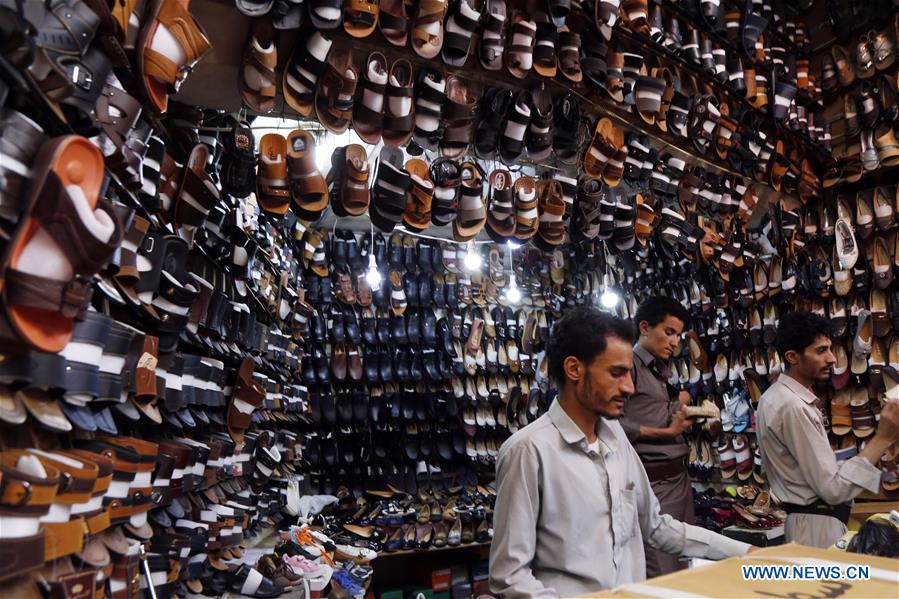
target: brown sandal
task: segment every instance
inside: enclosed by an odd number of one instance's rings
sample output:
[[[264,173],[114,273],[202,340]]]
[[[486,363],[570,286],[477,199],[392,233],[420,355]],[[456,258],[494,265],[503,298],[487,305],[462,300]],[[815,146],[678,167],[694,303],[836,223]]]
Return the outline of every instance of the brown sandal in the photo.
[[[233,392],[229,403],[227,425],[229,436],[239,445],[243,444],[246,430],[250,425],[253,412],[260,407],[266,395],[265,390],[253,377],[255,363],[251,357],[244,357],[238,369]]]
[[[335,214],[342,217],[363,215],[369,207],[370,195],[368,183],[370,171],[367,154],[363,146],[356,144],[352,144],[345,147],[336,148],[332,156],[332,167],[327,176],[326,183],[331,186],[331,204]]]
[[[522,242],[527,242],[537,233],[539,220],[538,203],[536,192],[536,183],[531,177],[523,176],[516,180],[513,187],[516,215],[515,238]]]
[[[470,91],[466,83],[454,75],[446,78],[446,101],[443,112],[442,119],[443,136],[440,142],[440,156],[451,159],[458,159],[467,151],[476,125],[475,121],[478,109],[478,100]]]
[[[239,90],[244,105],[248,108],[257,112],[268,113],[273,109],[276,92],[276,78],[275,69],[277,65],[277,50],[274,38],[274,31],[269,21],[259,20],[254,24],[252,33],[247,47],[244,54],[239,76]]]
[[[378,20],[379,4],[378,0],[345,0],[343,8],[344,14],[343,22],[344,28],[349,35],[355,38],[365,38],[372,34],[377,26]]]
[[[382,33],[387,41],[393,45],[401,47],[405,46],[407,42],[410,25],[410,17],[408,13],[408,7],[405,0],[382,0],[380,4],[379,15],[379,25]]]
[[[353,113],[353,105],[358,79],[358,73],[352,65],[352,54],[348,48],[343,48],[331,52],[328,60],[326,69],[320,78],[316,87],[314,103],[316,115],[321,124],[334,134],[342,134],[348,129]]]
[[[425,59],[431,59],[436,57],[442,49],[444,37],[444,30],[443,23],[448,5],[448,0],[422,0],[418,3],[417,12],[412,27],[411,35],[412,41],[412,47],[416,54]]]
[[[466,162],[461,165],[462,173],[462,180],[458,216],[453,222],[454,240],[459,241],[473,240],[485,225],[487,216],[483,198],[482,178],[479,168],[474,163]]]
[[[406,207],[403,218],[406,227],[416,232],[423,232],[431,223],[431,207],[434,190],[434,183],[430,180],[428,164],[419,159],[412,159],[406,162],[405,168],[411,178],[411,186],[406,193]]]
[[[406,59],[398,59],[392,65],[389,74],[384,108],[383,129],[382,135],[385,145],[396,147],[403,145],[411,138],[415,122],[414,99],[414,76],[411,64]]]
[[[541,249],[549,250],[564,243],[566,239],[566,225],[564,218],[566,210],[561,183],[553,179],[540,179],[536,185],[538,204],[538,229],[535,241]]]
[[[388,72],[387,60],[381,52],[372,52],[365,62],[361,83],[357,87],[357,97],[354,103],[352,123],[357,135],[365,142],[373,145],[378,143],[381,139],[384,124],[384,120]]]
[[[290,186],[290,191],[293,201],[291,208],[301,218],[314,221],[320,217],[323,210],[327,207],[329,199],[325,180],[317,168],[314,158],[314,138],[307,130],[297,129],[289,134],[286,145],[287,164]]]
[[[496,169],[489,175],[490,193],[486,226],[489,236],[497,243],[503,243],[515,237],[516,227],[514,194],[511,174],[506,169]]]
[[[270,214],[283,215],[287,212],[290,204],[290,191],[288,183],[287,160],[287,143],[284,137],[276,133],[268,133],[261,138],[259,144],[259,157],[257,179],[257,199],[262,210]]]

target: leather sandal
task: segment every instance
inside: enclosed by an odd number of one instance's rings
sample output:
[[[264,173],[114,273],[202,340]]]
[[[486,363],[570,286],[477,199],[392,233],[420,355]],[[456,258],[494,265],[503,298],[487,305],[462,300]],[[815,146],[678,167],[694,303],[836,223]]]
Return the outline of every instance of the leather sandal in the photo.
[[[383,130],[382,135],[385,145],[396,147],[403,145],[411,138],[415,122],[415,115],[413,99],[413,92],[414,78],[411,64],[406,59],[397,59],[390,68],[387,85],[383,121]]]
[[[515,12],[512,17],[512,24],[507,34],[508,46],[504,54],[504,59],[506,67],[515,78],[524,79],[534,64],[534,56],[535,42],[537,35],[537,23],[528,19],[525,15]]]
[[[325,180],[317,168],[314,158],[314,139],[308,131],[301,129],[296,129],[289,134],[286,143],[286,151],[287,173],[289,178],[290,192],[293,201],[290,205],[291,209],[301,218],[312,221],[316,221],[327,206],[329,201],[328,190]]]
[[[386,111],[385,100],[388,78],[388,67],[387,60],[381,52],[372,52],[366,60],[361,83],[356,90],[358,95],[354,103],[352,124],[357,134],[364,142],[374,145],[380,141],[383,129],[384,115]],[[398,102],[403,98],[397,98]]]
[[[259,143],[259,166],[256,181],[256,195],[262,210],[275,215],[285,215],[290,205],[290,187],[288,179],[287,154],[287,140],[278,133],[271,133],[263,136]]]
[[[435,69],[425,68],[419,70],[415,89],[416,107],[415,127],[413,131],[413,138],[416,144],[427,150],[436,151],[444,132],[441,128],[441,118],[447,98],[447,80],[441,72]]]
[[[166,112],[168,105],[168,95],[176,92],[193,67],[208,51],[211,47],[208,37],[200,25],[187,10],[189,0],[153,0],[147,13],[137,46],[138,52],[137,61],[141,84],[154,109],[160,113]],[[166,39],[174,39],[183,54],[183,58],[176,64],[177,57],[166,54],[164,48],[171,48],[157,33],[164,29],[170,33]]]
[[[439,146],[441,156],[451,159],[458,159],[466,152],[472,139],[475,127],[475,119],[478,113],[478,100],[471,92],[469,86],[461,79],[451,75],[446,81],[446,103],[442,114],[441,123],[443,134]]]
[[[537,182],[538,214],[538,227],[537,236],[533,239],[537,245],[546,248],[552,248],[563,244],[566,239],[566,228],[564,220],[566,208],[563,198],[561,184],[555,180],[542,179]]]
[[[489,176],[490,193],[489,197],[486,226],[488,234],[497,243],[502,243],[514,238],[516,225],[513,184],[511,175],[506,169],[496,169]]]
[[[539,75],[550,78],[555,77],[558,70],[558,56],[556,48],[558,43],[558,34],[556,26],[550,22],[540,21],[537,24],[535,41],[534,43],[532,67]]]
[[[552,150],[554,127],[554,111],[551,94],[544,90],[537,90],[532,94],[531,115],[526,134],[526,143],[528,155],[532,161],[539,162],[548,158]]]
[[[432,162],[430,169],[430,179],[436,184],[432,204],[432,222],[438,226],[445,226],[452,222],[457,216],[461,182],[461,167],[457,162],[447,159],[440,158]]]
[[[472,4],[470,0],[455,0],[447,14],[445,28],[444,44],[441,53],[442,61],[450,66],[461,67],[465,65],[471,48],[473,34],[477,29],[481,16],[476,5]]]
[[[405,0],[381,0],[379,8],[379,17],[378,24],[386,40],[393,45],[401,47],[405,46],[407,42],[411,19],[408,12],[409,8]]]
[[[21,220],[7,244],[1,260],[5,281],[0,298],[2,308],[1,335],[8,340],[48,352],[59,352],[71,338],[75,318],[84,311],[92,290],[90,280],[109,259],[122,238],[121,225],[111,206],[99,196],[103,178],[103,158],[97,147],[79,136],[66,136],[44,143],[32,166],[32,184]]]
[[[282,86],[285,102],[302,116],[307,117],[312,114],[315,104],[315,92],[318,80],[327,66],[326,62],[333,42],[317,30],[308,39],[304,44],[301,40],[297,45],[284,71]]]
[[[374,185],[371,191],[371,203],[369,214],[374,225],[385,232],[391,232],[402,219],[406,208],[406,200],[405,195],[411,185],[411,179],[409,174],[403,167],[402,152],[395,148],[385,147],[381,152],[378,162]]]
[[[578,157],[578,151],[580,143],[581,117],[579,104],[570,93],[557,99],[553,111],[554,123],[552,145],[553,152],[557,159],[564,164],[574,164]]]
[[[410,187],[406,194],[406,207],[403,216],[403,221],[406,227],[416,232],[423,232],[431,223],[432,200],[434,193],[434,183],[430,180],[428,165],[423,160],[413,159],[406,162],[405,169],[409,174],[411,181]]]
[[[416,14],[411,27],[412,48],[421,58],[431,59],[437,56],[442,49],[444,38],[443,24],[448,5],[448,0],[424,0],[418,4]]]
[[[337,135],[344,133],[349,127],[353,114],[353,106],[359,74],[352,65],[352,55],[349,49],[341,48],[330,53],[325,70],[320,76],[315,89],[314,104],[316,117],[323,126],[331,132]]]
[[[487,220],[486,208],[483,197],[483,188],[481,171],[477,165],[470,162],[461,164],[461,177],[462,183],[460,193],[459,208],[457,217],[453,222],[453,235],[455,240],[460,242],[472,239],[482,230]]]
[[[365,38],[372,34],[377,26],[379,13],[379,0],[345,0],[343,8],[343,24],[344,28],[349,35],[355,38]]]
[[[242,66],[239,77],[239,89],[243,103],[248,108],[256,112],[267,113],[273,109],[276,92],[276,79],[275,68],[277,64],[277,50],[274,37],[274,32],[269,22],[262,20],[254,24],[248,45],[243,55]]]
[[[326,179],[326,183],[331,189],[331,205],[335,213],[339,216],[362,216],[369,207],[370,197],[368,182],[370,173],[367,154],[363,146],[356,144],[351,144],[347,146],[336,148],[331,159],[331,168]]]
[[[484,25],[478,48],[479,60],[484,69],[492,71],[501,70],[503,63],[504,41],[503,37],[505,24],[507,17],[507,8],[505,0],[487,0],[485,7],[486,22]]]
[[[529,241],[537,233],[539,221],[538,203],[535,180],[530,177],[522,176],[517,179],[513,186],[513,190],[515,201],[515,238],[522,243]]]

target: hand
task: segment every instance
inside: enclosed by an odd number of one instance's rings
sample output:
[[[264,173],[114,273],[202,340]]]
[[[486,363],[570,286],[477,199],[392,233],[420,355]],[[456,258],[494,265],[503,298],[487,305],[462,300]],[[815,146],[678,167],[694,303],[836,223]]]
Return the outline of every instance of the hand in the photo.
[[[887,401],[882,408],[880,418],[879,425],[875,434],[881,437],[887,441],[892,442],[899,441],[899,402],[895,401]]]
[[[694,420],[691,418],[686,418],[683,411],[678,411],[673,415],[671,423],[668,428],[668,430],[673,438],[680,435],[694,424]]]
[[[747,550],[747,554],[749,554],[757,552],[761,550],[763,548],[761,547],[756,546],[752,546]]]
[[[691,401],[691,397],[688,391],[683,390],[678,393],[678,398],[683,405],[685,406],[689,405]]]

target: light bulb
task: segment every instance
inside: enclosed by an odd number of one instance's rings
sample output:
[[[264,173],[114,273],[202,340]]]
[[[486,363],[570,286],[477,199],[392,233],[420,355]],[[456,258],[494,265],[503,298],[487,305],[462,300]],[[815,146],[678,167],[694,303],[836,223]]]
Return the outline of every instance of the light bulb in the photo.
[[[511,240],[507,240],[507,245],[510,249],[515,250],[522,246],[521,245],[521,244],[515,241]]]
[[[374,254],[369,254],[369,266],[366,275],[366,280],[370,286],[370,287],[374,289],[379,287],[382,280],[382,276],[377,267],[377,266]]]
[[[616,292],[611,289],[606,288],[601,295],[600,300],[601,305],[605,308],[610,309],[614,308],[620,300],[619,296]]]
[[[515,278],[513,273],[510,279],[510,284],[508,289],[506,292],[506,300],[511,304],[517,304],[521,299],[521,293],[517,285]]]
[[[467,248],[467,252],[463,261],[465,269],[470,272],[476,272],[480,270],[482,263],[482,259],[480,255],[477,251],[474,242],[470,241]]]

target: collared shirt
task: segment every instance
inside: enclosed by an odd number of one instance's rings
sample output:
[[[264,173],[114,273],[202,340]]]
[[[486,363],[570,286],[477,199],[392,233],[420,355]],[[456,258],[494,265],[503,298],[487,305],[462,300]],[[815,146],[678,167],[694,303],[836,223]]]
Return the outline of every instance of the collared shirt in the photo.
[[[716,559],[744,554],[750,546],[660,514],[659,506],[639,458],[617,422],[601,418],[598,427],[599,453],[589,450],[586,436],[564,411],[556,400],[546,414],[508,439],[499,450],[497,469],[498,494],[494,512],[494,535],[490,555],[490,589],[508,599],[531,597],[543,598],[579,595],[645,579],[644,540],[649,546],[671,553]]]
[[[625,433],[642,459],[647,462],[670,460],[683,457],[689,453],[689,449],[682,435],[673,439],[661,440],[638,439],[641,425],[658,428],[668,427],[675,412],[683,409],[683,405],[677,397],[672,398],[667,385],[667,365],[657,360],[639,343],[634,346],[634,366],[633,373],[635,392],[626,402],[623,416],[620,422]]]
[[[761,397],[757,411],[757,434],[765,473],[773,495],[782,502],[804,505],[808,505],[820,499],[831,505],[838,505],[849,501],[865,490],[878,492],[880,484],[881,471],[863,457],[855,456],[838,466],[835,455],[828,441],[821,414],[816,405],[816,396],[807,388],[787,374],[781,374],[778,379]]]

